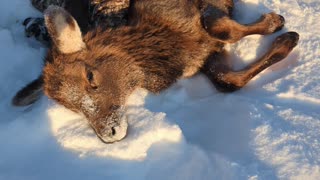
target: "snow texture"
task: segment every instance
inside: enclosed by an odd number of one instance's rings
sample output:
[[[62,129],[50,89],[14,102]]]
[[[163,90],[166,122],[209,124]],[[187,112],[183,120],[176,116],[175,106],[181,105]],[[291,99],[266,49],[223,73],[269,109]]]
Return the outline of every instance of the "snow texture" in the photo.
[[[0,131],[0,180],[81,179],[176,179],[180,180],[245,179],[320,179],[320,32],[320,0],[235,0],[236,9],[234,13],[235,19],[242,23],[249,23],[255,20],[263,13],[274,11],[286,17],[285,29],[273,35],[265,36],[251,35],[227,47],[230,52],[230,61],[234,64],[234,68],[238,69],[255,60],[264,53],[274,38],[285,31],[297,31],[300,35],[299,45],[286,59],[263,72],[240,91],[230,94],[218,93],[204,76],[198,75],[192,78],[180,81],[167,90],[156,96],[142,90],[137,90],[127,102],[128,110],[126,114],[129,124],[129,134],[123,141],[112,144],[104,144],[96,137],[83,116],[73,113],[45,97],[35,104],[26,108],[11,107],[10,100],[18,90],[40,74],[43,60],[47,50],[37,41],[25,37],[22,23],[25,17],[42,15],[31,6],[29,0],[2,0],[0,10]]]

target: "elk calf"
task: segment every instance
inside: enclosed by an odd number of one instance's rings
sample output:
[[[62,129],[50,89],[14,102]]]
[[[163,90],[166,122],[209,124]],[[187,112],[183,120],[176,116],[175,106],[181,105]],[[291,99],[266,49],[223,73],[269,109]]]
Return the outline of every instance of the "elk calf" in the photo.
[[[296,32],[287,32],[276,38],[268,52],[254,63],[239,71],[234,71],[225,64],[225,55],[224,44],[235,42],[247,35],[254,34],[269,34],[281,29],[284,24],[284,18],[274,13],[264,14],[258,21],[248,25],[241,25],[231,19],[233,4],[232,0],[130,0],[128,25],[109,30],[99,26],[89,31],[83,36],[75,19],[65,9],[55,6],[50,6],[44,13],[46,26],[52,40],[52,46],[47,55],[42,75],[37,79],[18,92],[13,101],[14,105],[21,106],[33,103],[39,97],[42,88],[46,95],[59,103],[72,110],[84,114],[99,138],[106,143],[110,143],[121,140],[126,136],[128,124],[122,112],[125,110],[124,103],[131,92],[137,88],[144,88],[153,93],[158,93],[167,88],[179,79],[190,77],[201,71],[205,74],[220,91],[231,92],[239,89],[256,75],[268,67],[286,57],[297,44],[299,37]]]

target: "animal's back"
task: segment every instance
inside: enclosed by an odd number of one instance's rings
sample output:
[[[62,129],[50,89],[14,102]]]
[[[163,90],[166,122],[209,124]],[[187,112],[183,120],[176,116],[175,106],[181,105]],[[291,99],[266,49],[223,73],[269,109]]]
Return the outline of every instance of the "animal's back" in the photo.
[[[131,9],[134,9],[129,13],[133,13],[128,17],[135,17],[135,19],[129,19],[131,25],[132,24],[141,23],[141,21],[147,21],[150,23],[158,23],[169,26],[173,30],[181,32],[181,33],[186,32],[188,33],[195,32],[202,30],[201,26],[199,9],[197,7],[197,0],[160,0],[162,1],[156,0],[142,0],[138,1],[135,1]]]

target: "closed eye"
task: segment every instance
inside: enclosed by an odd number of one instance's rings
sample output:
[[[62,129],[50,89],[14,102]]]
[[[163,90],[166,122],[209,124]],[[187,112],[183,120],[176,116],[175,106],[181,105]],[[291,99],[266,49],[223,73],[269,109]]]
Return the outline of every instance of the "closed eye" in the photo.
[[[88,71],[87,74],[87,79],[92,89],[96,90],[98,88],[94,80],[94,75],[92,71]]]
[[[88,71],[87,74],[87,79],[89,82],[90,84],[93,80],[93,73],[90,71]]]

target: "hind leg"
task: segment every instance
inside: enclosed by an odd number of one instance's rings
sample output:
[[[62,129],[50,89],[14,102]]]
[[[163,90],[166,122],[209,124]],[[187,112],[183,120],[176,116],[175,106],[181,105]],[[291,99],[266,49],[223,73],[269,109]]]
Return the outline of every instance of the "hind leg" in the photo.
[[[46,29],[43,18],[35,17],[29,17],[24,20],[23,24],[25,27],[25,33],[27,37],[34,37],[39,41],[47,45],[50,41],[50,38]],[[66,0],[30,0],[30,1],[33,6],[34,7],[41,12],[48,8],[47,7],[51,5],[55,5],[63,7],[64,5],[64,1]]]
[[[245,68],[239,71],[233,71],[226,63],[225,58],[226,54],[225,52],[213,54],[211,55],[204,66],[203,65],[202,71],[211,81],[216,87],[219,91],[226,92],[230,92],[238,90],[248,83],[251,79],[264,70],[270,66],[280,61],[286,57],[292,50],[296,46],[299,39],[299,35],[295,32],[290,32],[283,34],[276,38],[268,52],[264,55],[257,61],[251,64]]]
[[[50,41],[50,37],[45,26],[44,19],[45,18],[35,18],[29,17],[24,20],[23,24],[25,27],[25,34],[28,38],[33,37],[35,37],[35,39],[41,42],[46,45],[48,45]]]
[[[270,13],[262,15],[256,22],[249,24],[242,25],[231,19],[233,7],[233,3],[232,0],[206,0],[205,6],[203,8],[203,13],[202,22],[204,27],[211,36],[216,38],[224,42],[233,43],[241,39],[242,37],[253,34],[260,34],[264,35],[273,33],[281,29],[284,25],[285,21],[283,17],[274,13]]]

